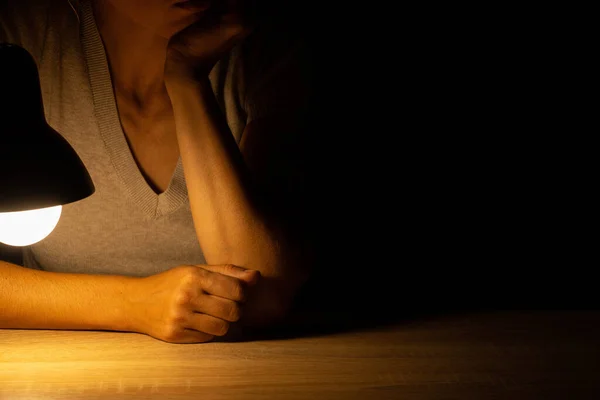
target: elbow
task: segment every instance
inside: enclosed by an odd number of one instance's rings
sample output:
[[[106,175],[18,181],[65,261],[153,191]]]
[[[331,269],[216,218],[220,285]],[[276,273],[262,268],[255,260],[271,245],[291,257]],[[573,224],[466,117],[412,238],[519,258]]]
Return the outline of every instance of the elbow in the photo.
[[[257,285],[246,304],[245,310],[243,310],[241,322],[249,328],[254,328],[258,329],[275,327],[283,323],[288,318],[292,311],[294,300],[301,286],[301,282],[296,279],[286,279],[271,277],[264,277]]]
[[[285,321],[290,315],[297,295],[310,278],[313,267],[313,254],[308,247],[292,246],[287,245],[284,252],[280,246],[274,253],[276,261],[264,264],[272,266],[261,271],[262,277],[254,288],[246,304],[246,309],[243,313],[244,325],[253,328],[268,328],[276,326]]]
[[[241,321],[244,326],[251,329],[262,329],[271,328],[280,325],[289,315],[291,308],[291,301],[278,295],[263,292],[258,295],[259,299],[251,304],[247,304],[247,308],[243,313]]]

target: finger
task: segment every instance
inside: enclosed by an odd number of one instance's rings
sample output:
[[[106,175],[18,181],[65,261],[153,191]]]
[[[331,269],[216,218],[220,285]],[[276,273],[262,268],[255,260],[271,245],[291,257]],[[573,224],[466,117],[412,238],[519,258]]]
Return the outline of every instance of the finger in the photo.
[[[194,311],[205,314],[231,322],[237,322],[241,316],[241,307],[237,302],[220,297],[208,294],[204,294],[195,299],[193,306]]]
[[[202,343],[207,342],[214,339],[214,335],[211,335],[207,333],[190,329],[181,329],[175,334],[169,335],[165,337],[155,337],[158,339],[168,343],[188,344],[197,343]]]
[[[222,336],[226,335],[229,329],[230,324],[226,321],[212,316],[200,313],[194,313],[188,322],[186,328],[194,330],[211,335],[218,336]]]
[[[214,339],[214,335],[212,335],[202,332],[190,329],[184,329],[181,334],[176,343],[185,344],[204,343]]]
[[[231,264],[227,264],[225,265],[197,265],[200,267],[210,271],[242,280],[247,284],[252,285],[256,283],[260,277],[260,273],[259,271],[242,268]]]
[[[200,288],[206,293],[232,300],[241,302],[245,300],[245,289],[244,284],[241,280],[202,268],[199,268],[200,274]]]

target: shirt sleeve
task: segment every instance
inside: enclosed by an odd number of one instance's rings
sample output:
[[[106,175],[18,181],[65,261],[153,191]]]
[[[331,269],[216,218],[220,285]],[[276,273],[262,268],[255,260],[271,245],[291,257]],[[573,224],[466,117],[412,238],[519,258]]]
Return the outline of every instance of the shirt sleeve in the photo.
[[[50,2],[46,0],[0,0],[0,43],[7,43],[17,45],[26,49],[34,58],[39,63],[42,53],[49,12]]]

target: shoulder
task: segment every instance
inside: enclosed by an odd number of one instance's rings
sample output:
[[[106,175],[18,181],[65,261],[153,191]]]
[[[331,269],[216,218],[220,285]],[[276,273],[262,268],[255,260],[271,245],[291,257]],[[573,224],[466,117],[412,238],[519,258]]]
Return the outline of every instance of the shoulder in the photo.
[[[6,42],[22,46],[32,54],[36,60],[40,59],[49,29],[56,26],[56,31],[60,31],[60,25],[66,20],[70,18],[76,18],[73,10],[70,5],[68,0],[0,0],[0,42]]]
[[[218,63],[211,73],[211,81],[217,98],[227,117],[229,125],[239,142],[245,126],[254,120],[261,119],[276,114],[293,112],[306,106],[311,92],[312,61],[309,42],[299,29],[289,29],[290,25],[282,18],[280,23],[266,23],[258,26],[255,31]]]

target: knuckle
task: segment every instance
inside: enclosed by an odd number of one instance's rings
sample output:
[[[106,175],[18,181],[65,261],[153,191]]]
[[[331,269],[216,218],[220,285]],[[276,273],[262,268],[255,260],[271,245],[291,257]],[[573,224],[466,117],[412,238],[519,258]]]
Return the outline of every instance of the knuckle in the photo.
[[[162,339],[168,342],[176,342],[180,339],[181,331],[177,326],[169,324],[164,328],[163,334],[162,332],[161,339]]]
[[[233,306],[229,306],[229,309],[227,313],[226,311],[226,315],[228,315],[230,321],[233,322],[238,322],[241,317],[241,310],[239,306],[237,305],[231,305]]]
[[[174,308],[171,312],[169,317],[168,324],[169,326],[173,326],[177,328],[181,327],[183,325],[187,322],[187,313],[183,310],[178,308]]]
[[[182,273],[183,271],[183,275],[181,278],[181,282],[184,287],[190,287],[196,285],[201,274],[201,269],[192,266],[188,266],[183,268]]]
[[[240,281],[235,281],[231,288],[231,294],[232,298],[236,299],[241,301],[245,299],[245,293],[242,285]]]
[[[235,274],[235,273],[240,271],[240,268],[237,266],[233,264],[227,264],[223,265],[223,268],[229,273]]]
[[[190,290],[179,290],[175,295],[174,301],[176,305],[181,306],[185,306],[189,305],[192,301],[192,294]]]
[[[235,273],[239,273],[245,271],[245,268],[240,267],[234,264],[226,264],[222,267],[224,267],[230,271],[231,272],[235,274]]]
[[[213,272],[209,270],[205,270],[203,269],[200,274],[198,281],[199,286],[203,289],[209,292],[214,289],[219,280],[218,279],[218,275]]]

